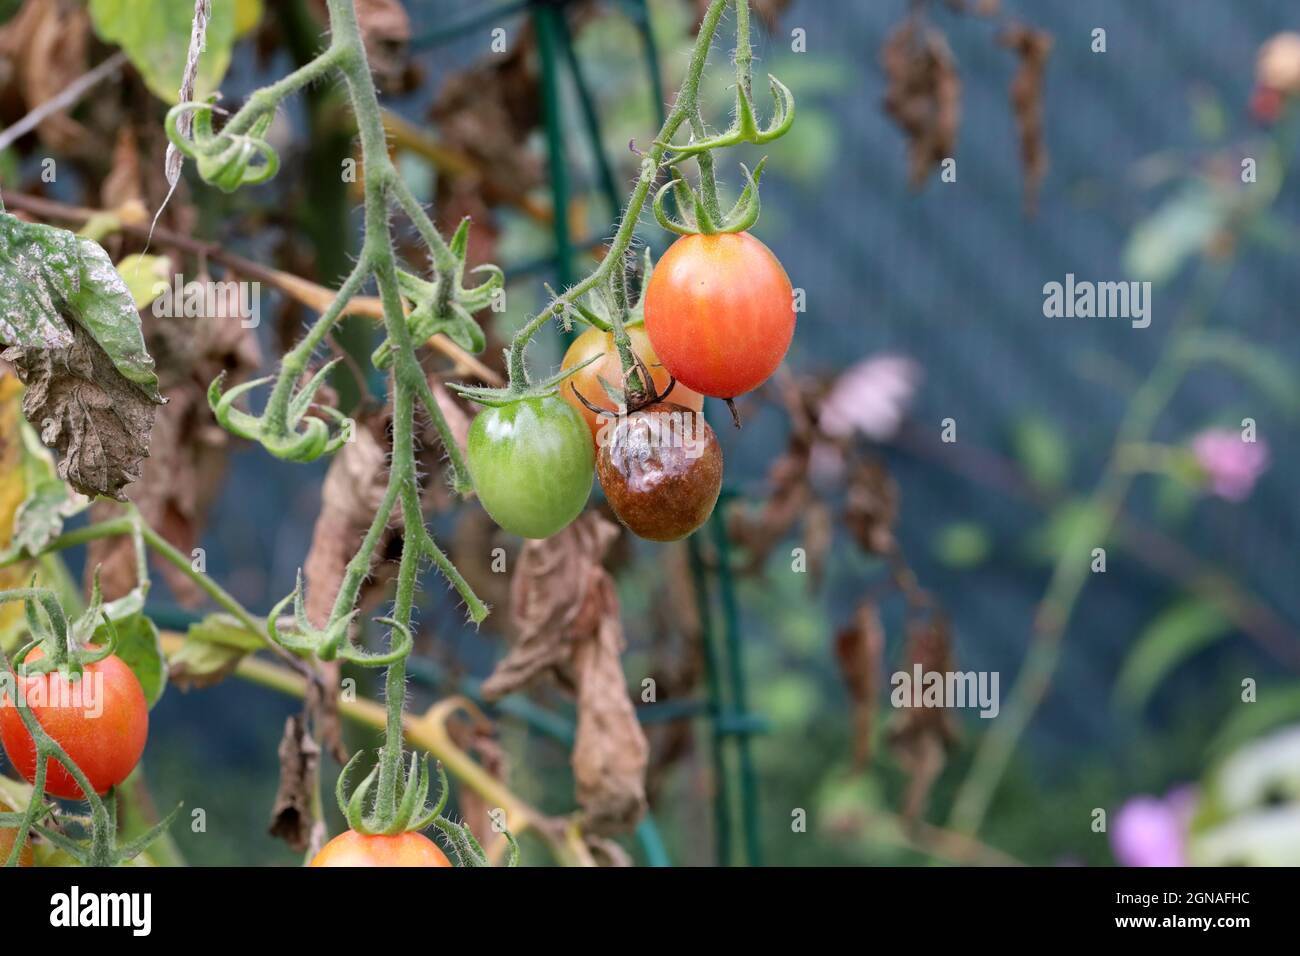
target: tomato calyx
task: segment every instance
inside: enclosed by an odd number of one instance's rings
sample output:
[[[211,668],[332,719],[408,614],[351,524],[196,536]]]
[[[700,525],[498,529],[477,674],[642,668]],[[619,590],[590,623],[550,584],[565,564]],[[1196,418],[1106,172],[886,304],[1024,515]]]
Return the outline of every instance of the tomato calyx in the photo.
[[[486,342],[482,328],[472,314],[493,305],[504,287],[504,272],[493,264],[484,264],[468,271],[473,275],[480,274],[486,277],[477,285],[467,288],[462,285],[466,270],[466,258],[470,217],[464,217],[447,245],[455,265],[446,270],[436,269],[431,280],[426,280],[400,269],[396,272],[400,294],[412,304],[405,320],[413,342],[422,343],[437,334],[445,334],[453,343],[476,355],[484,350]],[[371,355],[375,368],[386,369],[392,365],[394,349],[390,340],[386,337]]]
[[[636,374],[625,370],[623,388],[616,387],[601,377],[598,381],[608,396],[625,415],[630,415],[651,405],[664,402],[676,384],[676,379],[670,375],[667,385],[658,391],[654,386],[654,381],[650,371],[640,354],[632,352]],[[610,414],[609,410],[595,404],[582,394],[576,384],[570,383],[570,388],[580,403],[599,418]],[[574,369],[585,367],[586,363]]]
[[[16,668],[23,677],[48,674],[57,670],[70,679],[78,679],[86,666],[103,660],[116,653],[118,645],[118,634],[115,624],[104,610],[98,566],[94,573],[91,599],[85,611],[74,620],[68,620],[55,594],[47,589],[35,587],[35,578],[29,588],[3,592],[9,599],[24,601],[26,624],[33,639],[16,651],[14,663]],[[90,643],[102,624],[107,634],[107,641],[100,644]],[[31,663],[26,660],[38,647],[42,655]]]
[[[663,228],[679,235],[737,233],[749,230],[758,220],[761,209],[758,186],[766,161],[764,156],[752,172],[742,163],[741,168],[745,177],[745,185],[731,209],[719,219],[709,212],[709,203],[690,187],[677,168],[673,167],[668,181],[657,190],[652,205],[655,218]],[[683,216],[681,221],[675,220],[665,211],[664,204],[669,191],[673,194],[676,203]]]
[[[375,799],[371,812],[365,812],[370,792],[380,774],[382,760],[363,778],[349,798],[346,791],[347,778],[364,753],[359,751],[340,772],[335,789],[336,798],[350,829],[363,836],[393,836],[408,832],[418,832],[434,826],[447,838],[460,866],[490,866],[487,854],[467,826],[453,822],[444,816],[450,792],[447,776],[441,760],[435,764],[440,789],[437,802],[431,806],[426,805],[431,781],[428,755],[421,760],[418,754],[412,753],[409,768],[404,777],[399,777],[399,792],[396,804],[385,809]],[[519,858],[518,846],[512,834],[507,829],[504,833],[510,848],[509,866],[516,866]]]

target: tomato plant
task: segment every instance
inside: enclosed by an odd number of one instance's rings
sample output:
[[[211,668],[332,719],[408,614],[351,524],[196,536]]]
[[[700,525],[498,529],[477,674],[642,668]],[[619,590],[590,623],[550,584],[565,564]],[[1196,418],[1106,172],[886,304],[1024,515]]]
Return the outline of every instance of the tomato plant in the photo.
[[[789,278],[777,258],[762,242],[746,232],[685,235],[675,241],[658,262],[646,288],[645,329],[657,355],[674,377],[687,387],[708,396],[731,398],[752,390],[764,382],[780,365],[792,340],[795,324],[793,292]]]
[[[619,520],[638,536],[657,541],[677,541],[700,527],[709,518],[720,493],[723,469],[722,453],[714,431],[698,411],[661,401],[638,410],[612,426],[598,453],[597,471],[607,499]]]
[[[596,439],[603,424],[599,415],[581,400],[616,415],[618,407],[601,382],[622,388],[623,371],[613,332],[591,327],[576,337],[567,350],[561,365],[562,370],[577,369],[561,390],[561,395],[581,415]],[[660,364],[643,327],[628,327],[627,333],[634,355],[640,358],[648,369],[652,379],[651,388],[658,391],[669,388],[672,375]],[[698,412],[703,410],[703,396],[679,383],[672,383],[672,387],[664,395],[664,399]],[[587,365],[597,355],[599,360]]]
[[[419,833],[409,831],[394,835],[365,835],[349,829],[328,842],[310,862],[310,867],[451,867],[452,863],[433,841]]]
[[[9,513],[0,516],[0,568],[59,569],[57,551],[91,543],[92,600],[74,619],[63,608],[81,597],[42,581],[0,591],[0,605],[21,601],[32,640],[13,662],[0,647],[0,673],[18,701],[0,709],[0,743],[32,789],[24,807],[3,817],[14,862],[30,840],[50,843],[86,865],[118,865],[145,851],[170,822],[170,816],[119,848],[118,803],[143,798],[117,789],[139,762],[148,733],[148,708],[178,674],[196,685],[246,671],[243,657],[268,651],[280,659],[256,662],[280,689],[304,686],[305,712],[282,740],[283,776],[273,832],[303,850],[318,834],[319,770],[286,758],[339,724],[339,701],[319,691],[338,662],[385,671],[386,703],[351,712],[384,733],[372,770],[354,787],[347,781],[361,750],[336,778],[335,794],[349,829],[314,855],[310,865],[450,865],[447,855],[420,832],[435,826],[458,863],[488,860],[470,829],[441,816],[449,792],[441,761],[564,862],[594,863],[597,848],[580,830],[644,806],[644,780],[631,779],[612,811],[579,786],[583,825],[557,827],[506,788],[485,779],[434,716],[410,722],[403,693],[414,637],[420,573],[429,562],[448,580],[476,625],[489,610],[433,536],[425,422],[431,423],[446,459],[437,464],[456,495],[478,499],[502,529],[540,540],[563,530],[587,505],[595,472],[596,409],[630,408],[607,464],[612,498],[628,526],[661,541],[685,535],[707,518],[717,498],[722,466],[717,440],[698,414],[704,399],[661,365],[643,322],[651,264],[647,252],[641,294],[630,302],[631,251],[641,215],[662,172],[693,160],[707,207],[717,203],[711,151],[740,143],[764,144],[785,132],[794,116],[791,94],[774,78],[775,120],[760,130],[753,116],[747,0],[711,0],[702,12],[687,74],[659,131],[651,134],[614,236],[593,269],[526,320],[511,339],[504,368],[475,359],[489,339],[476,317],[497,304],[505,276],[495,265],[469,266],[469,219],[444,238],[390,152],[367,41],[355,0],[324,0],[327,32],[310,30],[295,70],[223,110],[216,93],[236,33],[229,5],[137,4],[91,4],[98,39],[120,44],[123,54],[95,70],[135,68],[149,90],[175,104],[155,109],[168,145],[138,122],[134,142],[159,146],[156,165],[174,187],[187,163],[195,179],[226,192],[258,186],[280,173],[274,125],[287,99],[330,82],[344,92],[354,117],[364,210],[358,248],[337,249],[345,278],[334,291],[276,269],[265,280],[317,316],[279,358],[278,371],[260,379],[233,330],[227,355],[178,348],[193,365],[171,371],[168,409],[149,350],[171,345],[143,306],[163,302],[148,273],[217,262],[229,277],[247,261],[168,226],[159,208],[142,237],[143,215],[72,215],[83,233],[18,218],[0,205],[0,290],[17,290],[17,304],[4,312],[3,399],[15,399],[60,460],[13,462],[21,443],[0,434],[4,473],[23,474]],[[254,613],[221,587],[176,537],[197,531],[203,505],[173,501],[187,477],[158,464],[194,461],[177,446],[206,425],[208,412],[219,426],[286,462],[311,462],[336,453],[322,497],[344,527],[316,537],[335,550],[322,562],[315,543],[293,592]],[[732,130],[675,144],[701,121],[700,83],[726,7],[736,12],[737,114]],[[150,620],[150,557],[166,561],[169,577],[220,608],[178,640]],[[589,324],[555,377],[533,382],[524,357],[530,340],[551,321]],[[634,461],[630,452],[664,413],[689,416],[699,445],[666,446]],[[359,626],[364,591],[390,586],[374,571],[391,558],[396,566],[381,637]],[[723,232],[743,231],[756,217],[759,167],[748,182]],[[383,323],[373,340],[335,334],[347,315],[369,315]],[[452,426],[462,412],[443,385],[482,407],[462,444]],[[372,415],[374,447],[350,450],[355,416]],[[430,757],[437,757],[442,799],[429,809]],[[454,360],[451,371],[423,365],[425,345]],[[95,502],[90,521],[66,533],[62,521]],[[580,719],[575,751],[590,749],[590,713]],[[336,501],[363,482],[372,491],[342,510]],[[156,238],[167,250],[109,258]],[[105,553],[113,594],[104,602],[98,564]],[[493,842],[517,861],[515,838],[505,829]],[[84,802],[75,815],[49,805],[52,796]],[[360,396],[347,400],[338,386],[347,369]],[[11,366],[26,390],[19,400],[5,379]],[[204,421],[174,427],[177,408]],[[702,209],[693,220],[706,233],[714,220]],[[322,228],[328,253],[340,237]],[[396,241],[399,218],[413,235]],[[203,310],[228,318],[212,298]],[[368,351],[375,376],[358,367]]]
[[[484,508],[503,530],[528,538],[546,538],[562,529],[581,512],[590,494],[593,475],[593,452],[589,433],[580,415],[557,396],[523,399],[483,410],[474,420],[469,431],[467,459],[470,474]]]
[[[122,659],[112,655],[84,666],[82,674],[74,676],[58,670],[42,674],[29,674],[20,678],[20,692],[25,694],[31,711],[47,733],[81,769],[99,795],[125,780],[138,763],[144,750],[148,732],[148,708],[139,680]],[[11,762],[29,783],[35,780],[37,761],[35,745],[11,697],[0,699],[0,740]],[[83,799],[84,793],[66,769],[52,759],[47,761],[46,791],[52,795],[67,799]],[[32,664],[44,656],[38,647],[26,658]]]

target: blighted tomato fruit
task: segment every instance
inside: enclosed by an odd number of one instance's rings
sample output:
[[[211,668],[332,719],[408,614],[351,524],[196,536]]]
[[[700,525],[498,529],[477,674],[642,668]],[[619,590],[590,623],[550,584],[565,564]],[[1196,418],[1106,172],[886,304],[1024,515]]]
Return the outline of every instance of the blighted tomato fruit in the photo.
[[[611,508],[622,523],[640,537],[657,541],[680,540],[701,526],[711,514],[720,493],[723,468],[722,452],[715,433],[698,412],[673,403],[659,401],[624,417],[608,419],[598,436],[597,474]]]

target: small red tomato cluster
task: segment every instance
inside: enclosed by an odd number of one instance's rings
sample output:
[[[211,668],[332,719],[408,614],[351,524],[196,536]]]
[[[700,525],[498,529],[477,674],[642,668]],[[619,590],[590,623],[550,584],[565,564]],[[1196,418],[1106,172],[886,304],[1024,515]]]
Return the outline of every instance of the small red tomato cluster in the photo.
[[[670,541],[687,536],[709,519],[720,493],[723,469],[721,445],[702,413],[704,395],[730,400],[761,385],[780,366],[792,339],[796,321],[792,286],[779,261],[763,243],[746,232],[684,235],[669,248],[651,274],[643,294],[644,327],[627,328],[629,344],[649,395],[629,395],[613,332],[592,326],[570,344],[561,371],[573,370],[561,386],[560,397],[530,395],[488,404],[470,426],[466,458],[470,474],[483,508],[503,529],[527,538],[546,538],[567,526],[584,509],[595,473],[616,516],[634,533],[649,540]]]

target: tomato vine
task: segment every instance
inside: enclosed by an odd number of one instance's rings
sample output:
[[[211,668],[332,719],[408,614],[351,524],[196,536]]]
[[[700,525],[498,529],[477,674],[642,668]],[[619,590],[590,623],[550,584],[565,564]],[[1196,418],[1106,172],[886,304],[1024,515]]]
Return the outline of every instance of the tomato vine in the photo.
[[[404,750],[406,664],[413,647],[411,628],[416,584],[425,561],[434,565],[456,590],[472,623],[482,623],[489,610],[435,541],[422,515],[415,432],[419,409],[431,419],[445,449],[450,485],[462,497],[476,492],[489,508],[489,489],[474,480],[474,446],[465,457],[420,365],[415,345],[441,332],[467,352],[483,351],[485,338],[474,317],[502,292],[505,275],[494,265],[467,270],[468,218],[445,240],[388,155],[380,107],[353,0],[326,0],[331,41],[316,57],[286,76],[252,93],[232,115],[211,100],[180,102],[165,115],[164,130],[178,153],[193,163],[200,179],[226,192],[265,182],[279,171],[279,158],[266,136],[283,101],[328,77],[344,80],[360,139],[364,202],[364,238],[355,264],[319,317],[282,359],[277,374],[225,388],[224,372],[208,388],[208,401],[218,422],[230,433],[258,443],[276,458],[303,463],[337,452],[352,436],[353,422],[317,397],[338,358],[313,369],[314,355],[363,289],[373,281],[382,311],[384,339],[371,358],[388,375],[392,414],[391,452],[386,487],[360,546],[348,562],[330,612],[319,627],[308,618],[303,577],[262,622],[152,529],[132,505],[123,515],[54,537],[39,550],[44,554],[107,537],[130,536],[136,551],[138,586],[120,611],[140,615],[148,589],[147,550],[153,550],[192,580],[249,634],[256,634],[294,670],[310,680],[309,661],[342,661],[385,670],[384,738],[374,770],[352,785],[359,752],[341,772],[335,794],[352,832],[360,837],[394,838],[434,826],[444,834],[462,865],[483,865],[489,858],[468,829],[443,816],[448,794],[445,770]],[[762,162],[750,173],[730,213],[721,214],[712,151],[741,143],[764,144],[785,133],[794,119],[793,97],[783,83],[770,79],[776,110],[769,126],[759,127],[753,107],[748,0],[711,0],[700,24],[687,72],[669,114],[640,160],[637,177],[605,256],[590,274],[559,294],[521,327],[507,349],[507,384],[501,388],[452,385],[462,396],[487,408],[475,425],[503,407],[537,407],[573,420],[573,443],[587,454],[586,485],[575,475],[577,511],[585,504],[592,473],[588,424],[555,394],[568,378],[604,356],[599,352],[539,382],[531,381],[524,355],[531,339],[553,318],[568,328],[575,319],[611,336],[622,373],[622,399],[634,411],[661,398],[649,369],[634,350],[627,328],[641,322],[651,270],[648,253],[635,302],[627,282],[638,222],[665,167],[671,176],[652,198],[655,215],[669,228],[681,233],[740,233],[757,221]],[[32,831],[86,863],[123,863],[166,828],[170,816],[142,838],[120,848],[115,845],[114,790],[105,798],[20,700],[18,712],[37,749],[33,789],[24,812],[0,814],[0,826],[18,827],[8,864],[16,863]],[[0,653],[4,676],[56,670],[73,675],[114,653],[117,632],[96,588],[85,614],[69,623],[52,591],[34,587],[0,592],[0,602],[24,600],[35,639],[11,662]],[[391,611],[376,621],[389,630],[386,651],[364,651],[352,642],[360,592],[383,534],[397,515],[404,529]],[[700,85],[719,24],[728,5],[736,8],[736,113],[730,130],[711,136],[701,116]],[[89,844],[81,845],[43,823],[49,760],[67,769],[91,807]],[[395,209],[410,219],[429,257],[428,277],[408,272],[398,263],[390,218]],[[711,512],[721,480],[721,459],[714,440],[707,481],[712,491],[686,532]],[[557,855],[569,856],[573,833],[546,835]],[[240,405],[267,384],[271,389],[260,414]],[[694,159],[699,179],[698,193],[687,184],[679,167]],[[670,191],[686,219],[670,222],[663,205]],[[426,805],[435,773],[442,788],[437,802]],[[540,537],[560,529],[549,525],[520,532]],[[513,835],[506,830],[512,865],[518,857]],[[0,556],[0,567],[18,561],[18,553]],[[672,142],[684,129],[690,132],[686,144]],[[45,660],[31,658],[38,644]]]

